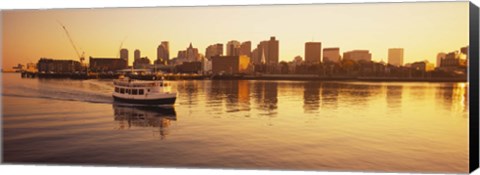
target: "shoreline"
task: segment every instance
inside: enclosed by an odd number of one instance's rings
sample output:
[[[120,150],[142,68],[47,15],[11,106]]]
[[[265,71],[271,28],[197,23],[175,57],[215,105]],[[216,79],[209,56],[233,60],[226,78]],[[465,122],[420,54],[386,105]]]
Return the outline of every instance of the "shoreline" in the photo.
[[[161,76],[159,75],[137,75],[133,77],[136,79],[145,80],[160,79],[164,77],[165,80],[257,80],[300,81],[345,81],[378,82],[468,82],[467,77],[432,77],[428,78],[424,77],[363,77],[356,76],[331,76],[327,77],[309,74],[272,74],[250,75],[218,75],[212,76],[193,74],[169,74]],[[29,73],[7,72],[3,72],[1,73],[18,74],[23,78],[35,78],[58,79],[77,79],[81,80],[90,79],[116,79],[121,74],[95,74],[91,75],[71,74],[49,74]]]

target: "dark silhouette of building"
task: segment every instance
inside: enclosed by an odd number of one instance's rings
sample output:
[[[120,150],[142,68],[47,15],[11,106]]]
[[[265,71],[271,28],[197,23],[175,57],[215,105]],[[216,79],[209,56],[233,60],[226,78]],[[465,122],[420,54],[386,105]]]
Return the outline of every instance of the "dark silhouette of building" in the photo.
[[[73,73],[79,71],[83,70],[82,69],[81,63],[79,61],[71,60],[59,60],[47,58],[40,58],[40,59],[37,64],[38,72],[43,73]]]
[[[155,60],[155,64],[165,65],[169,60],[169,45],[167,41],[163,41],[157,48],[157,60]]]
[[[202,62],[198,61],[195,61],[191,62],[183,62],[182,64],[175,66],[177,74],[178,73],[199,73],[202,69]]]
[[[249,57],[245,56],[216,56],[212,57],[212,73],[215,74],[231,74],[244,73],[247,71],[250,61]]]
[[[126,61],[128,66],[128,56],[129,58],[128,54],[128,50],[124,48],[125,49],[121,49],[120,52],[120,59],[122,59]]]
[[[305,44],[305,63],[308,64],[319,64],[321,61],[321,42],[308,42],[306,43]]]
[[[207,59],[211,59],[214,56],[222,56],[223,54],[223,44],[219,43],[211,45],[206,48],[205,56]]]
[[[148,57],[140,57],[142,58],[135,59],[133,63],[133,67],[136,69],[146,69],[151,68],[150,59],[149,61]]]
[[[89,71],[96,72],[108,72],[112,71],[113,72],[119,70],[128,68],[128,64],[127,60],[129,59],[113,58],[98,58],[90,57],[89,60]]]
[[[370,62],[372,57],[371,53],[367,50],[355,50],[351,51],[345,52],[343,54],[343,59],[346,60],[351,60],[357,62],[361,61]]]
[[[138,59],[140,59],[141,55],[140,50],[136,49],[134,52],[134,61]]]

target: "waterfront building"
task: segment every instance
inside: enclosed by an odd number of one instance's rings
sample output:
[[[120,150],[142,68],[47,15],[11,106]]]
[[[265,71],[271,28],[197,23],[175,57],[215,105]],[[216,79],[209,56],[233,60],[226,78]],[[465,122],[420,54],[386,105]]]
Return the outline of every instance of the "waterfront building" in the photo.
[[[466,68],[467,64],[466,55],[465,55],[458,51],[453,51],[455,52],[451,52],[447,53],[443,59],[441,59],[440,65],[439,69],[445,71],[449,72],[453,72],[458,71],[466,73]]]
[[[434,70],[435,66],[431,63],[426,60],[425,61],[421,61],[412,63],[410,66],[413,70],[421,71],[422,72],[429,72]]]
[[[321,61],[321,42],[306,42],[305,45],[305,56],[304,56],[306,65],[307,64],[319,64]]]
[[[403,66],[404,53],[404,49],[402,48],[390,48],[388,51],[388,64],[396,66]]]
[[[96,72],[108,72],[112,71],[113,72],[119,70],[128,68],[128,63],[126,59],[116,58],[100,58],[90,57],[89,60],[89,71]]]
[[[198,61],[193,61],[191,62],[184,62],[181,64],[175,66],[176,71],[174,72],[181,73],[200,73],[202,70],[202,62]]]
[[[243,56],[216,56],[212,57],[212,73],[215,74],[222,74],[222,73],[226,74],[247,73],[248,71],[249,66],[250,62],[250,58],[246,56],[242,55]]]
[[[323,51],[323,62],[330,62],[339,63],[341,60],[340,52],[339,48],[324,48]]]
[[[437,54],[436,67],[440,67],[441,63],[442,60],[446,57],[446,53],[442,52]]]
[[[39,72],[44,73],[73,73],[79,71],[83,70],[82,69],[81,63],[79,61],[71,60],[65,60],[46,58],[40,58],[40,59],[37,63],[37,68]]]
[[[366,62],[370,62],[372,57],[371,53],[367,50],[354,50],[352,51],[344,52],[343,55],[343,59],[346,60],[351,60],[357,62],[364,61]]]

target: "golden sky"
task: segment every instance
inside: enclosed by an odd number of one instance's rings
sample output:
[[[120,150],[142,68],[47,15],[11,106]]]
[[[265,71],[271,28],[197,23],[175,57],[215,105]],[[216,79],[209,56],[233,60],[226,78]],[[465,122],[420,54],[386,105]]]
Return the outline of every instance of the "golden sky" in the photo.
[[[341,52],[357,49],[369,49],[374,61],[387,60],[388,48],[404,48],[404,63],[425,60],[435,63],[437,52],[449,52],[468,45],[468,2],[424,2],[420,3],[384,3],[293,5],[259,6],[175,7],[141,8],[72,9],[42,10],[2,10],[2,36],[3,48],[2,52],[3,68],[10,68],[19,63],[36,62],[41,57],[61,59],[78,59],[58,21],[66,26],[78,48],[88,56],[99,57],[117,57],[121,41],[125,39],[122,47],[129,49],[130,65],[133,61],[133,50],[140,49],[143,56],[149,57],[152,61],[156,59],[156,49],[161,41],[170,41],[170,57],[175,57],[178,51],[187,48],[190,42],[204,54],[206,46],[216,43],[226,44],[230,40],[251,41],[254,46],[263,40],[268,40],[270,36],[275,36],[280,42],[280,60],[290,61],[297,55],[304,56],[304,43],[310,41],[322,42],[322,47],[340,47]]]

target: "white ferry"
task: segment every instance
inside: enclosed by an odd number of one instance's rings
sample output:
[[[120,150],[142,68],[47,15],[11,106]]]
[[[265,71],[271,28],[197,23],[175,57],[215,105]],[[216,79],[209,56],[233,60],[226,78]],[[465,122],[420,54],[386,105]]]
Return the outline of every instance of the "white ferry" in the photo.
[[[114,91],[112,95],[115,101],[123,102],[128,103],[142,104],[155,105],[174,105],[176,98],[176,92],[173,92],[170,84],[161,80],[157,80],[147,81],[131,79],[127,77],[121,77],[114,81]]]

